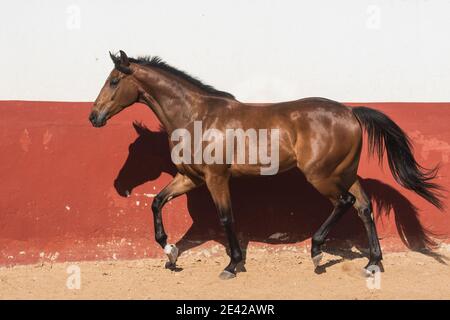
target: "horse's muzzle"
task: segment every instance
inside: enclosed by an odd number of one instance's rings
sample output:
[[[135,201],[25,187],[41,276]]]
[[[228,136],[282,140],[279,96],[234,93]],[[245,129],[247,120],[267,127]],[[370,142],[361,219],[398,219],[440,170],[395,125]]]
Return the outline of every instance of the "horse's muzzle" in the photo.
[[[91,122],[94,127],[101,127],[105,125],[106,123],[106,118],[103,114],[103,116],[99,116],[99,115],[96,111],[92,111],[89,117],[89,121]]]

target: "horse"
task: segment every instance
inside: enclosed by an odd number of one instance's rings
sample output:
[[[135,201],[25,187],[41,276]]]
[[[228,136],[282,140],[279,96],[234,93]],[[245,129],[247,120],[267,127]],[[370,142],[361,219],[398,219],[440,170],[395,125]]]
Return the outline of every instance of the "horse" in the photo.
[[[194,134],[196,123],[201,122],[202,129],[212,129],[219,133],[224,133],[230,129],[246,131],[253,129],[275,129],[277,133],[277,173],[297,167],[313,187],[332,203],[333,209],[329,216],[312,236],[311,245],[311,258],[315,269],[319,268],[323,254],[321,249],[331,229],[353,205],[367,232],[369,248],[369,260],[365,268],[368,273],[381,264],[382,254],[372,211],[371,201],[364,191],[358,178],[357,171],[363,144],[363,132],[367,133],[369,154],[376,154],[381,165],[385,152],[392,175],[401,186],[413,191],[438,208],[443,210],[441,187],[432,181],[438,173],[438,166],[428,169],[421,166],[413,156],[411,140],[396,123],[380,111],[362,106],[352,108],[330,99],[314,97],[285,102],[258,104],[249,104],[238,101],[232,94],[214,88],[182,71],[171,66],[158,57],[129,57],[121,49],[118,55],[109,53],[114,66],[93,104],[89,119],[94,127],[103,127],[110,118],[135,103],[144,103],[151,108],[170,138],[181,128],[189,134]],[[254,162],[248,161],[252,146],[250,136],[245,136],[243,142],[250,152],[243,156],[244,161],[209,161],[176,161],[177,172],[173,180],[156,195],[151,206],[153,211],[155,239],[168,257],[167,267],[172,269],[176,267],[179,251],[175,245],[168,242],[162,219],[162,209],[167,202],[205,184],[215,205],[228,242],[230,261],[220,274],[220,279],[230,279],[236,277],[236,268],[244,259],[235,230],[229,187],[230,178],[260,175],[266,164],[259,156]],[[179,147],[174,138],[169,140],[169,146],[172,151]],[[225,159],[225,152],[216,148],[214,154]],[[238,155],[237,142],[232,149],[232,157]],[[183,151],[183,156],[192,159],[196,156]],[[273,145],[272,138],[268,144]]]

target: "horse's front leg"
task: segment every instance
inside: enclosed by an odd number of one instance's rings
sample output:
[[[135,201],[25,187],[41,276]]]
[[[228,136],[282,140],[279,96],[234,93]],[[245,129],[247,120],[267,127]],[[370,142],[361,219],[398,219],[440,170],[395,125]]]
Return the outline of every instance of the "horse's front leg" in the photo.
[[[174,268],[178,257],[179,250],[175,245],[167,243],[167,235],[164,229],[162,218],[162,208],[168,201],[189,191],[202,184],[198,182],[195,182],[188,177],[178,173],[175,177],[154,199],[152,204],[152,208],[154,219],[155,239],[161,246],[168,257],[169,261],[166,265],[167,268]]]
[[[230,279],[236,277],[236,268],[243,258],[241,249],[233,227],[233,218],[229,188],[229,177],[225,175],[206,175],[206,184],[218,211],[221,224],[225,231],[229,244],[231,261],[220,275],[220,279]]]

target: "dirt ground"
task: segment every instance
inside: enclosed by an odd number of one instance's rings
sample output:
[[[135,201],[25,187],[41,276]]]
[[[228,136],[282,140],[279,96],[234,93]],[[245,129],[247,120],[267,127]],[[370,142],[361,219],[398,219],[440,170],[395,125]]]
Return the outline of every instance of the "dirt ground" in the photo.
[[[450,299],[450,257],[450,252],[448,248],[437,251],[431,255],[414,252],[395,253],[385,254],[383,264],[385,271],[373,278],[364,277],[361,271],[368,260],[356,251],[343,253],[325,254],[322,262],[326,271],[320,274],[314,273],[312,263],[306,251],[296,249],[274,250],[250,247],[247,254],[246,272],[240,272],[236,278],[229,280],[219,280],[218,275],[228,260],[223,249],[218,249],[214,255],[202,251],[191,252],[180,257],[178,264],[181,270],[171,271],[164,268],[165,259],[147,259],[141,260],[43,264],[0,268],[0,299],[7,299]],[[80,271],[80,289],[68,289],[67,282],[76,286],[77,281],[73,282],[73,265],[78,266]]]

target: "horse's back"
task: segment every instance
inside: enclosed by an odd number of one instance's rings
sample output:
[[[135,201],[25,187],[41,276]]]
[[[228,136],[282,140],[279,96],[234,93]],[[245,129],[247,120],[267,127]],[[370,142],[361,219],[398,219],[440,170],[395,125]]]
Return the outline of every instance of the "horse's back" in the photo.
[[[249,127],[256,126],[262,128],[280,128],[281,145],[287,151],[290,147],[297,158],[298,165],[306,169],[311,166],[318,166],[323,162],[333,162],[337,159],[345,156],[361,146],[362,140],[362,132],[359,122],[353,114],[351,108],[330,99],[314,97],[292,101],[273,103],[242,104],[240,110],[236,115]]]

